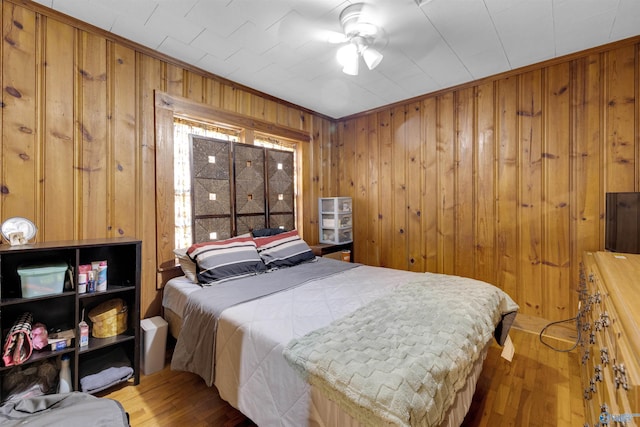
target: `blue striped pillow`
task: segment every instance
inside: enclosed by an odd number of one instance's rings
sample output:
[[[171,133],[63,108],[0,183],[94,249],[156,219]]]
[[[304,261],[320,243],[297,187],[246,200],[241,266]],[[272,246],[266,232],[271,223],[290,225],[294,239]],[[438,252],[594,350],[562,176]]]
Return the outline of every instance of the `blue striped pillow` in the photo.
[[[301,263],[315,259],[315,256],[305,241],[300,238],[296,230],[291,231],[272,236],[256,238],[254,239],[257,245],[257,249],[259,254],[267,268],[288,267],[294,266]]]
[[[267,269],[257,252],[256,244],[252,237],[238,237],[230,239],[194,244],[187,250],[187,254],[196,264],[196,275],[199,283],[208,284],[219,281],[263,272]]]

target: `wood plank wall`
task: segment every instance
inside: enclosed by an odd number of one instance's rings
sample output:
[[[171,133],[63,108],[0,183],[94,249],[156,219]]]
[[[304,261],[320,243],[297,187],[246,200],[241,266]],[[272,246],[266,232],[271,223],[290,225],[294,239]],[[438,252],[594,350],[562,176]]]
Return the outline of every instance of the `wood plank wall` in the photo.
[[[301,232],[311,243],[317,242],[317,197],[337,189],[335,138],[332,120],[190,67],[31,2],[1,0],[2,42],[0,46],[0,82],[2,89],[0,124],[0,220],[15,216],[29,217],[38,227],[37,241],[50,241],[117,236],[128,236],[142,239],[142,293],[141,310],[143,317],[160,314],[160,293],[156,287],[156,180],[174,180],[161,169],[156,171],[154,112],[154,92],[161,91],[229,111],[309,133],[314,141],[302,145],[300,169],[305,197],[298,211],[306,213]]]
[[[523,313],[552,320],[566,319],[576,315],[579,257],[584,250],[603,250],[604,234],[605,192],[640,190],[640,37],[547,64],[543,64],[342,120],[338,122],[340,144],[339,187],[341,195],[354,197],[354,249],[357,262],[403,269],[461,275],[484,280],[504,288],[520,305]]]
[[[0,47],[1,123],[0,217],[27,216],[39,226],[38,241],[127,235],[143,239],[142,313],[145,317],[160,313],[160,294],[156,287],[156,180],[172,179],[155,168],[154,91],[160,91],[312,134],[312,142],[304,145],[301,154],[303,236],[311,243],[317,242],[317,196],[354,196],[356,261],[368,264],[469,276],[495,283],[516,298],[524,313],[554,320],[575,316],[578,262],[582,251],[603,249],[604,192],[610,191],[640,191],[640,39],[613,44],[600,50],[497,77],[338,121],[329,119],[177,62],[26,0],[1,0],[3,41]]]

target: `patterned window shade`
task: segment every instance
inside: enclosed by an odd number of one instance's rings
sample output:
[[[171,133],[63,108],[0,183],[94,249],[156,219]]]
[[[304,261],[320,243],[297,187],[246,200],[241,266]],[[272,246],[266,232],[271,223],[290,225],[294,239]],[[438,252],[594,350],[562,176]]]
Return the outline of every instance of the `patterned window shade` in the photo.
[[[190,145],[190,135],[200,135],[228,141],[238,141],[240,132],[241,131],[177,118],[174,122],[174,174],[175,238],[175,248],[189,247],[192,242],[193,231],[192,226],[191,174]]]
[[[175,247],[187,247],[194,243],[222,239],[247,233],[255,229],[270,227],[291,230],[295,228],[296,173],[295,162],[295,142],[256,133],[253,145],[238,142],[241,131],[178,119],[174,124],[175,212]]]

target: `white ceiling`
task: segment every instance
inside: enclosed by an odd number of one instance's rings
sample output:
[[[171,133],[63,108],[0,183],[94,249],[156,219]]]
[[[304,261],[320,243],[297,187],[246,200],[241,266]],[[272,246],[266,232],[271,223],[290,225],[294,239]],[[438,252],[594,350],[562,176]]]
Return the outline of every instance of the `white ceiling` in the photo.
[[[640,0],[422,0],[422,6],[414,0],[364,0],[375,6],[377,23],[383,27],[387,36],[383,62],[371,72],[361,63],[359,76],[344,75],[334,57],[339,45],[327,43],[322,30],[342,31],[337,17],[344,6],[358,1],[332,0],[34,0],[39,3],[217,75],[333,118],[343,117],[495,74],[640,34]]]

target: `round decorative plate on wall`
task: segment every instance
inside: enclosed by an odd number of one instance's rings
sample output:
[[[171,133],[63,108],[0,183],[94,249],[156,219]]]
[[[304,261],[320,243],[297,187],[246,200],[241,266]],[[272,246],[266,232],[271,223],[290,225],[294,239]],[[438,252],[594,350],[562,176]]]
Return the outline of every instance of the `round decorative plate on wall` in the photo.
[[[38,228],[29,219],[21,217],[13,217],[4,221],[0,227],[2,235],[5,239],[13,245],[20,244],[24,244],[35,237]]]

